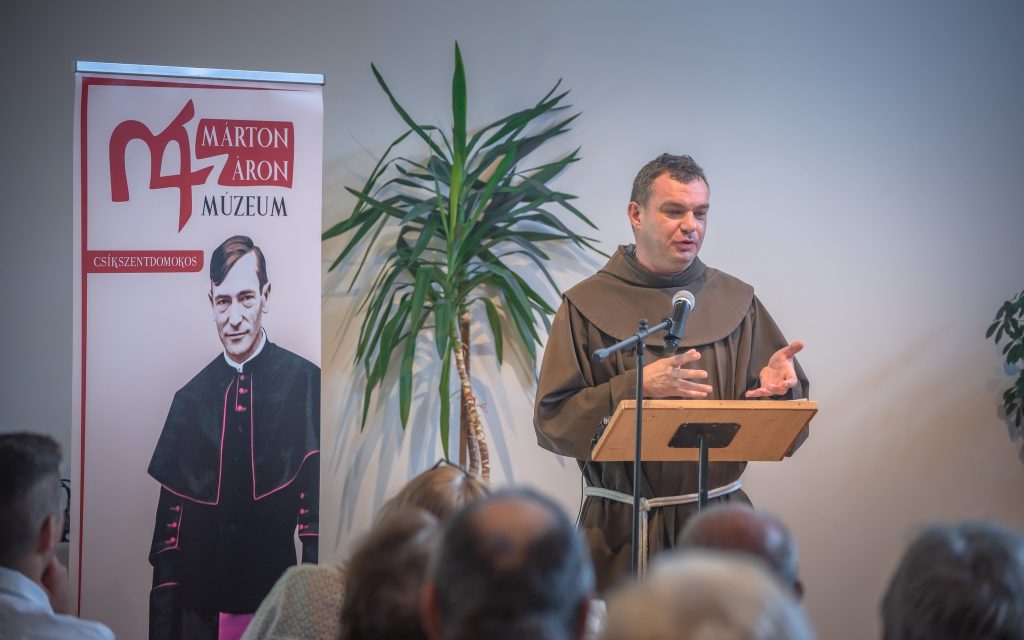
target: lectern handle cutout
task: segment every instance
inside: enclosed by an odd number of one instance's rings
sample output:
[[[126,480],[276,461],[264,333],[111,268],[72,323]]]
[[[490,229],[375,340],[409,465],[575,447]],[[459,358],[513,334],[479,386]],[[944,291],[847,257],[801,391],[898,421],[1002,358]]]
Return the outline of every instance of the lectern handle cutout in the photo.
[[[699,447],[701,435],[705,437],[708,448],[724,448],[729,446],[740,428],[740,423],[698,422],[687,422],[679,425],[668,444],[669,448],[679,448],[690,449]]]

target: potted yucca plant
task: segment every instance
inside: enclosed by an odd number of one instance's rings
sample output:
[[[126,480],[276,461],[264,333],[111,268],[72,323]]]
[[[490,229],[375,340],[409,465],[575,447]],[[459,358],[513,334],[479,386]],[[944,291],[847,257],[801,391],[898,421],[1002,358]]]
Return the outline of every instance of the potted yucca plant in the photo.
[[[418,336],[430,334],[440,363],[440,435],[447,458],[451,416],[451,370],[454,365],[459,386],[469,471],[489,479],[489,452],[469,373],[471,310],[476,304],[483,308],[499,364],[502,360],[507,335],[522,344],[529,366],[536,373],[536,348],[540,341],[539,325],[548,329],[553,307],[512,265],[525,259],[557,291],[545,263],[550,258],[541,246],[551,242],[569,242],[581,250],[600,252],[588,238],[573,231],[558,214],[573,216],[593,228],[591,221],[570,203],[574,196],[552,189],[548,183],[579,158],[577,149],[555,160],[526,167],[526,158],[546,142],[567,132],[577,114],[565,115],[567,91],[559,92],[559,83],[535,104],[470,132],[467,123],[467,87],[461,51],[456,43],[451,105],[452,125],[448,130],[418,122],[402,107],[376,67],[370,65],[378,83],[407,128],[386,150],[361,188],[346,188],[357,200],[349,216],[323,233],[323,240],[353,232],[329,269],[333,270],[360,247],[363,255],[352,281],[356,282],[369,255],[383,250],[384,267],[373,280],[359,309],[366,314],[357,342],[356,361],[362,364],[367,378],[362,413],[364,427],[371,399],[393,361],[399,363],[400,420],[406,426],[412,397],[412,368]],[[409,137],[425,146],[416,159],[398,155],[398,147]],[[386,225],[397,228],[393,245],[382,247],[376,242]]]

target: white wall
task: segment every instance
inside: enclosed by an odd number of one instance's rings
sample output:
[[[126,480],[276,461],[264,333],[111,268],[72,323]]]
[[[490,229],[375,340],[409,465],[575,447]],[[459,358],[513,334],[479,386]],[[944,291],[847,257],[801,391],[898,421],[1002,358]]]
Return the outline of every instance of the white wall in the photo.
[[[1018,36],[1024,12],[1016,3],[852,3],[828,9],[818,3],[548,2],[408,2],[366,3],[185,2],[148,6],[130,2],[36,3],[5,9],[0,28],[4,90],[0,102],[3,214],[0,286],[5,305],[0,351],[8,363],[0,389],[1,429],[28,427],[69,442],[72,70],[74,59],[326,73],[325,227],[344,217],[352,203],[342,187],[356,185],[401,126],[368,71],[373,60],[412,112],[445,124],[453,40],[460,40],[468,67],[471,123],[482,124],[536,100],[561,76],[582,116],[561,148],[582,146],[583,159],[558,182],[600,226],[598,236],[607,250],[629,237],[624,212],[632,177],[641,164],[661,151],[690,152],[707,168],[714,195],[704,260],[751,282],[788,335],[808,341],[802,360],[821,408],[808,443],[792,461],[753,466],[744,478],[753,500],[791,523],[800,544],[811,615],[823,638],[858,639],[875,635],[879,592],[907,540],[925,523],[983,517],[1024,529],[1024,461],[999,412],[1000,393],[1008,381],[996,348],[982,336],[999,303],[1024,287],[1021,159],[1024,142],[1024,44]],[[387,494],[439,456],[432,363],[424,349],[413,424],[404,435],[397,425],[397,397],[385,392],[367,433],[357,433],[362,380],[350,372],[360,286],[347,294],[347,282],[332,274],[324,279],[324,556],[341,557]],[[538,485],[575,511],[580,493],[575,465],[536,448],[531,423],[533,388],[528,374],[510,362],[498,371],[484,338],[476,340],[473,365],[494,453],[495,479]],[[554,271],[566,287],[590,270],[561,254]],[[328,243],[324,260],[341,245]]]

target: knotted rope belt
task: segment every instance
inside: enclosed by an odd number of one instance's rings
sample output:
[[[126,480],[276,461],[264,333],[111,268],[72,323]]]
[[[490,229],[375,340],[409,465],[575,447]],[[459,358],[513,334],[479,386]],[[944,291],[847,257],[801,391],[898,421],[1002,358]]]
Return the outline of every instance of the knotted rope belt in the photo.
[[[638,572],[641,577],[646,573],[649,549],[649,537],[648,528],[649,512],[653,509],[695,503],[699,501],[699,492],[682,495],[640,499],[640,512],[641,510],[639,541],[640,549],[638,567]],[[588,497],[602,498],[633,505],[633,495],[601,487],[585,486],[584,495]],[[708,500],[733,493],[742,487],[741,479],[737,479],[730,484],[708,491]]]

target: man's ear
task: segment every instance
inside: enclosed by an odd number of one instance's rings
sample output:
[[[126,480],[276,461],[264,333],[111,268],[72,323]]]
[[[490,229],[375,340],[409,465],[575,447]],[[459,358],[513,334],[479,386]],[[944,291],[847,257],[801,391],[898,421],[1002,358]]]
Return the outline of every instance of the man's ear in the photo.
[[[443,632],[440,609],[439,596],[436,586],[432,581],[425,582],[422,590],[421,605],[421,615],[427,636],[431,640],[441,640],[443,637]]]
[[[62,531],[62,522],[58,526],[58,516],[51,514],[45,518],[37,534],[34,549],[36,554],[48,557],[55,553],[56,545]]]
[[[634,201],[630,201],[627,207],[627,213],[630,223],[633,228],[638,228],[640,225],[640,205]]]
[[[267,282],[262,288],[262,295],[263,299],[262,303],[263,307],[263,313],[267,313],[269,310],[269,297],[271,289],[271,283]]]

